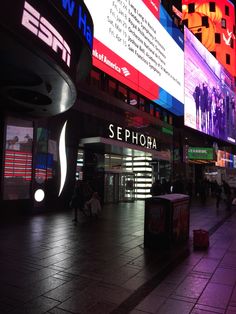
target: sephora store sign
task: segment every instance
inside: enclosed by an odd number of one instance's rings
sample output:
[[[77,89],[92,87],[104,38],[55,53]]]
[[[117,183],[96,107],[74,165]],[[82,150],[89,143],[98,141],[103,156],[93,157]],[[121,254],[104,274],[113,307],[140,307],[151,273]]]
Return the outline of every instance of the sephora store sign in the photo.
[[[156,150],[157,148],[157,142],[156,138],[149,136],[144,135],[144,134],[133,131],[119,126],[115,126],[114,124],[110,124],[109,127],[109,138],[124,142],[131,143],[129,144],[137,145],[150,149]]]

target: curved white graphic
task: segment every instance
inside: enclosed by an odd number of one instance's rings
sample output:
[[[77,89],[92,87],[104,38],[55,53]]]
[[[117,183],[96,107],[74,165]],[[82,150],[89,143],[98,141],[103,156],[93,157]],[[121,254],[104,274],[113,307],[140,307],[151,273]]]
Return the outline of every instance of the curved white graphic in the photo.
[[[65,133],[66,129],[67,121],[66,121],[63,126],[60,136],[59,143],[59,152],[60,166],[61,180],[60,184],[60,188],[58,196],[59,197],[63,189],[65,183],[67,172],[67,159],[66,155],[65,138]]]
[[[227,33],[228,37],[227,39],[224,33],[223,34],[223,39],[226,45],[230,46],[231,42],[231,38],[235,39],[234,38],[232,31],[230,32],[227,28]]]

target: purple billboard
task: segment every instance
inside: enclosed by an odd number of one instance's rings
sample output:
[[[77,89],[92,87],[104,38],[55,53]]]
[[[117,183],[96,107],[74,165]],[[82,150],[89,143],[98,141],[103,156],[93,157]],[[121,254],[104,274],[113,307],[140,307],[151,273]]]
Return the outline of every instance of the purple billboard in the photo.
[[[185,30],[185,113],[184,115],[185,125],[209,135],[232,143],[236,143],[236,136],[235,123],[236,119],[235,102],[235,95],[233,91],[234,81],[233,83],[233,78],[206,48],[201,43],[186,27]]]

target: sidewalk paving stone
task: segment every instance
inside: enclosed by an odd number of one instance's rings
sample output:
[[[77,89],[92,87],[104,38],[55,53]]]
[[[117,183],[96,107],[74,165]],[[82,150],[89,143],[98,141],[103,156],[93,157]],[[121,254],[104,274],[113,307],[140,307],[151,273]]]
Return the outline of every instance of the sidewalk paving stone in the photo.
[[[195,313],[230,313],[234,313],[236,306],[235,278],[236,266],[236,218],[227,218],[223,206],[216,212],[214,201],[209,201],[203,208],[198,201],[192,203],[190,218],[190,241],[185,246],[162,250],[146,249],[143,244],[144,220],[144,202],[138,201],[133,203],[104,205],[102,216],[96,221],[82,220],[74,225],[71,211],[49,213],[0,222],[0,267],[1,271],[0,282],[0,313],[20,314],[25,313],[33,314],[44,313],[58,314],[75,313],[121,313],[141,314],[146,313],[176,314]],[[209,251],[192,251],[192,231],[196,228],[207,228],[211,234]]]

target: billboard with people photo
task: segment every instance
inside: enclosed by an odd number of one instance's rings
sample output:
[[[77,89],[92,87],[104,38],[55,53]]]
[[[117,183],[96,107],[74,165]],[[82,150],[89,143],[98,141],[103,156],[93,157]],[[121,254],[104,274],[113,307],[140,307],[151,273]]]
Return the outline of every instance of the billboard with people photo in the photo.
[[[186,27],[185,30],[185,116],[185,125],[209,135],[232,143],[236,143],[236,136],[235,123],[236,119],[235,104],[234,82],[233,78],[214,57],[198,40]]]
[[[4,161],[3,193],[3,200],[26,199],[30,197],[30,188],[32,177],[32,159],[33,131],[32,122],[24,121],[23,120],[15,121],[14,120],[9,122],[6,127],[6,131]]]

